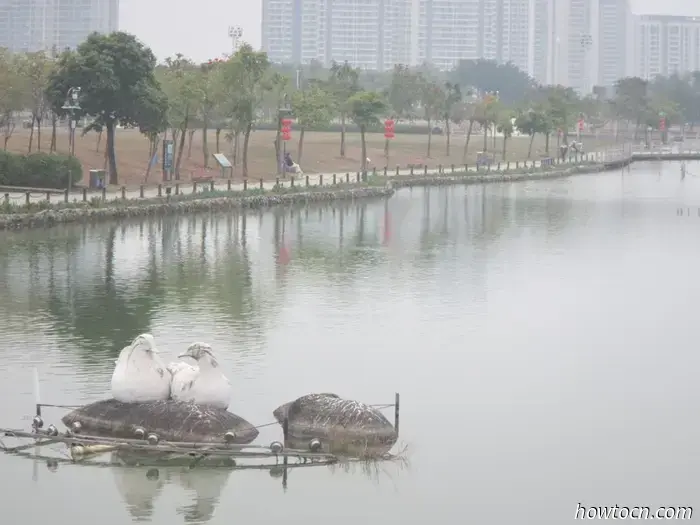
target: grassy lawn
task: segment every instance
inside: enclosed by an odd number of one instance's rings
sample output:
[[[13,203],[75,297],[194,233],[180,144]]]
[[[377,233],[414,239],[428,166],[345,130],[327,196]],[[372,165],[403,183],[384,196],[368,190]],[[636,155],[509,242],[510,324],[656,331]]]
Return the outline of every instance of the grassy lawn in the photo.
[[[306,132],[300,166],[307,173],[343,173],[359,171],[361,155],[360,137],[358,133],[347,133],[346,138],[346,157],[339,156],[340,133]],[[461,164],[465,139],[464,133],[452,136],[450,156],[446,151],[446,136],[436,135],[432,137],[431,157],[427,157],[428,135],[399,134],[391,141],[389,165],[426,164],[430,166]],[[119,129],[117,133],[116,146],[120,185],[142,185],[149,159],[147,139],[136,130]],[[275,133],[271,131],[257,131],[252,133],[249,148],[249,177],[275,179],[276,166],[274,150]],[[81,161],[85,170],[84,184],[89,169],[101,169],[105,167],[105,134],[98,148],[97,134],[91,133],[83,137],[77,131],[75,153]],[[202,134],[199,130],[194,135],[190,149],[186,141],[182,160],[181,179],[187,180],[201,172],[203,165]],[[373,166],[382,167],[387,164],[384,155],[384,138],[382,134],[367,134],[368,156]],[[526,160],[529,144],[529,137],[514,137],[508,140],[507,160]],[[29,131],[17,129],[8,143],[8,151],[26,153],[29,145]],[[470,140],[467,163],[474,164],[478,152],[484,149],[483,135],[473,134]],[[68,132],[64,127],[57,131],[57,150],[62,153],[68,153]],[[533,144],[532,158],[536,159],[545,154],[545,137],[537,136]],[[605,146],[609,142],[586,137],[583,141],[587,152]],[[296,130],[286,147],[296,162],[299,134]],[[497,160],[501,160],[502,139],[497,137],[494,149],[493,139],[488,138],[488,150],[496,152]],[[42,129],[41,150],[49,151],[50,127]],[[160,163],[150,174],[147,183],[156,183],[161,179]],[[222,132],[220,150],[232,160],[230,144],[224,140]],[[215,152],[215,132],[210,132],[208,138],[210,153]],[[215,161],[210,157],[210,166],[213,170],[212,175],[218,175]],[[554,152],[556,141],[552,139],[550,153]],[[236,167],[234,177],[240,177],[240,168]],[[34,151],[37,143],[35,134]]]

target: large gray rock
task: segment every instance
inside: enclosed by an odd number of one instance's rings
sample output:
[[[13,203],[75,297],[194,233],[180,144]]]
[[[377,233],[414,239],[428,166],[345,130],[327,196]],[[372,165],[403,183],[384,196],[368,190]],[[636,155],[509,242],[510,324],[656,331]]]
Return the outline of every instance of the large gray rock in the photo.
[[[258,430],[242,418],[223,409],[172,400],[141,403],[123,403],[112,399],[108,399],[89,404],[74,410],[62,418],[63,423],[70,428],[73,422],[79,422],[82,427],[81,433],[102,437],[135,438],[135,430],[140,427],[147,432],[155,432],[161,440],[176,442],[224,443],[224,434],[232,430],[235,434],[234,444],[250,444],[258,435]]]

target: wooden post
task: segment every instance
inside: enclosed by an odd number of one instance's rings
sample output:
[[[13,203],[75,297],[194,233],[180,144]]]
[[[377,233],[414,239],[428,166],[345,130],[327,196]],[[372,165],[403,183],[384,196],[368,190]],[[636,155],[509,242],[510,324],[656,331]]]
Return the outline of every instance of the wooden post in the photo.
[[[107,191],[106,187],[103,186],[102,191],[102,200],[105,201],[106,201],[106,195]]]
[[[83,202],[87,201],[87,188],[83,188],[82,191],[82,198]]]
[[[158,184],[158,197],[161,197],[162,195],[162,184]]]
[[[144,186],[142,185],[140,185],[140,198],[143,198],[144,196]]]
[[[68,190],[63,190],[63,198],[65,202],[68,202]],[[52,192],[48,191],[46,193],[46,202],[51,202],[51,193]]]
[[[356,175],[356,182],[359,183],[361,179],[360,174],[360,172],[357,172]]]
[[[309,180],[309,176],[307,174],[305,177],[305,185],[307,188],[310,184]]]
[[[320,174],[319,177],[319,186],[323,186],[323,174]]]
[[[399,417],[400,413],[400,395],[397,391],[397,393],[395,393],[395,400],[394,409],[395,407],[394,416],[395,420],[394,425],[397,436],[398,436],[399,430],[399,425],[400,421]]]
[[[210,190],[212,193],[215,189],[215,181],[213,180],[211,181],[210,182]]]
[[[346,174],[346,183],[349,183],[350,179],[350,176],[348,171]]]
[[[25,201],[26,205],[29,205],[30,203],[30,192],[26,192],[25,195]]]
[[[121,196],[122,200],[125,200],[126,198],[126,191],[124,186],[122,186],[121,189]]]
[[[5,193],[4,196],[5,201],[6,205],[9,205],[10,201],[10,197],[9,193]]]
[[[336,185],[337,181],[337,178],[335,172],[333,175],[333,185]]]
[[[194,195],[197,191],[197,182],[195,181],[193,183],[193,187],[192,192]]]
[[[231,179],[227,179],[227,191],[231,191],[232,182]],[[244,189],[245,187],[245,179],[244,181]]]
[[[179,183],[176,183],[175,186],[175,195],[179,195],[180,193],[180,188]]]
[[[243,181],[243,191],[247,191],[248,188],[246,187],[248,186],[247,182],[247,178],[244,178]]]
[[[264,185],[263,180],[264,179],[260,178],[259,183],[259,187],[261,190],[264,189]]]
[[[290,178],[290,187],[294,188],[295,180],[293,175],[291,175]]]

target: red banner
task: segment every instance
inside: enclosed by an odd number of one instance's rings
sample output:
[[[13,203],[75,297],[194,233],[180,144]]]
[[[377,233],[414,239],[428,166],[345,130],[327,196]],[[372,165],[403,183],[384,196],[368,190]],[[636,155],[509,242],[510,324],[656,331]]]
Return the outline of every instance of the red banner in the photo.
[[[384,136],[389,139],[395,137],[394,127],[395,123],[393,119],[387,119],[384,124],[385,124],[385,131]]]

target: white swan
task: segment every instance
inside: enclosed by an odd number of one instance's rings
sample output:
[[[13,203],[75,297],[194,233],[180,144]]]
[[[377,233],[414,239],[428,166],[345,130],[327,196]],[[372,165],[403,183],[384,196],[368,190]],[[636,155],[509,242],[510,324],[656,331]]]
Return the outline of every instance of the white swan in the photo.
[[[231,396],[231,386],[229,381],[219,369],[218,363],[212,352],[211,346],[205,343],[193,343],[188,348],[186,352],[178,357],[190,357],[198,362],[198,366],[193,366],[183,362],[172,363],[166,368],[172,373],[171,390],[172,399],[183,401],[190,401],[198,404],[227,409],[229,405]]]
[[[111,390],[113,398],[118,401],[127,403],[166,400],[170,398],[170,384],[171,376],[167,373],[166,368],[158,355],[158,351],[152,334],[141,334],[133,340],[131,344],[122,350],[115,366],[111,381]]]

